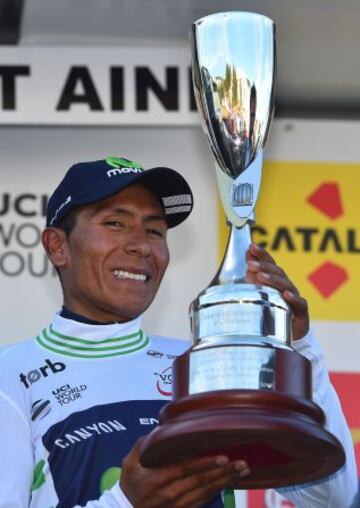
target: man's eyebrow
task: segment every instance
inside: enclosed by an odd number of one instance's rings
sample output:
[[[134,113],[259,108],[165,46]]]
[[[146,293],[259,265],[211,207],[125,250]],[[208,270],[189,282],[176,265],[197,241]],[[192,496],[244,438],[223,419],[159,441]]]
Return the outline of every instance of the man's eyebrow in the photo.
[[[122,208],[117,207],[115,208],[103,208],[101,206],[97,207],[96,207],[91,215],[91,217],[93,217],[99,214],[106,213],[114,213],[119,215],[128,216],[130,217],[134,215],[134,212],[130,210]],[[151,213],[153,214],[145,215],[144,220],[147,221],[158,221],[167,222],[165,216],[165,214]]]
[[[148,221],[158,221],[167,222],[165,216],[165,215],[156,214],[152,214],[152,215],[145,216],[145,220]]]

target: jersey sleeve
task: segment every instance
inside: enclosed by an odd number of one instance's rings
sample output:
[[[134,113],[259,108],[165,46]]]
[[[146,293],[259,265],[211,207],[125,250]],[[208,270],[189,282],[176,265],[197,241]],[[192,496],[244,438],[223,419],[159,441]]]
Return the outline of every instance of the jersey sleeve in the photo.
[[[112,488],[104,492],[98,500],[89,501],[85,506],[76,505],[74,508],[132,508],[132,506],[123,492],[118,482]]]
[[[345,465],[333,475],[321,481],[310,485],[296,486],[279,490],[279,492],[290,500],[299,508],[336,508],[349,506],[356,492],[357,486],[357,472],[353,445],[350,432],[337,395],[329,379],[320,345],[316,341],[311,331],[303,338],[294,342],[293,346],[295,350],[309,359],[312,365],[313,401],[323,409],[326,417],[325,428],[339,439],[344,448],[346,456]]]
[[[31,432],[28,424],[24,416],[18,406],[4,393],[0,390],[0,502],[0,508],[28,508],[30,499],[34,465],[33,451],[31,444]]]

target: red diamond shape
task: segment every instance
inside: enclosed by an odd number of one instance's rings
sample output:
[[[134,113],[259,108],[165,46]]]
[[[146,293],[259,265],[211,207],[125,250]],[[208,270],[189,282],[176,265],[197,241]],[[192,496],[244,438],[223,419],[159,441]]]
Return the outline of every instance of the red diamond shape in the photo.
[[[321,294],[325,298],[329,297],[338,290],[340,286],[344,284],[349,278],[346,270],[340,266],[330,262],[325,262],[313,272],[307,276],[308,278],[313,285]]]
[[[307,202],[316,208],[321,212],[331,219],[335,219],[341,216],[344,212],[341,199],[340,189],[338,184],[333,182],[322,183],[307,199]]]

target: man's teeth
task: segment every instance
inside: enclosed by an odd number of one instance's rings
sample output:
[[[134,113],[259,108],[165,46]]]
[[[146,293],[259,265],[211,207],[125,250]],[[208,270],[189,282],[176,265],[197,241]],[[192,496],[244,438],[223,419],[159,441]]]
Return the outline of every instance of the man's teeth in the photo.
[[[128,279],[137,280],[145,282],[147,278],[147,276],[143,274],[137,274],[122,270],[114,270],[113,273],[118,279]]]

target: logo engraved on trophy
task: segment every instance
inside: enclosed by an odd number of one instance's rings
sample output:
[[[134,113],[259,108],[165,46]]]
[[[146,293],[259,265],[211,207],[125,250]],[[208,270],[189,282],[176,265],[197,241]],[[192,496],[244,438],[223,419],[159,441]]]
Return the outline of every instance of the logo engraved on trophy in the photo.
[[[253,193],[254,195],[253,185],[249,183],[244,183],[237,185],[233,185],[232,190],[233,188],[232,197],[232,207],[245,206],[253,206]]]
[[[245,257],[251,241],[250,226],[255,222],[253,213],[260,187],[263,151],[274,109],[275,55],[275,26],[269,18],[256,14],[241,12],[230,12],[211,15],[194,22],[192,35],[194,92],[204,130],[215,158],[215,169],[221,198],[230,228],[229,240],[221,266],[211,283],[190,305],[190,318],[194,345],[175,361],[173,367],[173,400],[160,411],[160,426],[144,440],[140,461],[147,467],[156,467],[189,457],[223,453],[231,459],[245,459],[251,472],[240,484],[243,489],[279,487],[314,481],[337,470],[345,462],[344,452],[338,440],[323,428],[325,417],[322,409],[311,401],[311,362],[292,349],[292,317],[290,308],[276,289],[246,282],[247,263]],[[239,483],[228,487],[239,488]]]

